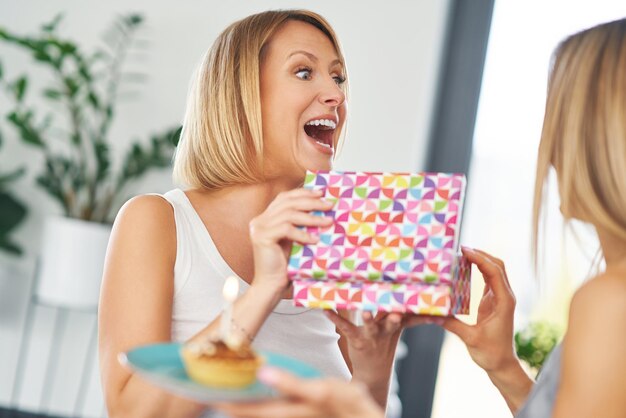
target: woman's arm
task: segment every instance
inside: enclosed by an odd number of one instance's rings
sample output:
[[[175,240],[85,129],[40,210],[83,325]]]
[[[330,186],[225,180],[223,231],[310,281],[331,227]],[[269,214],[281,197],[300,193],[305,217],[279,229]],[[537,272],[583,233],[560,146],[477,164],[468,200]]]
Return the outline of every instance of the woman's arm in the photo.
[[[196,403],[173,396],[147,383],[121,366],[117,360],[118,354],[140,345],[161,342],[170,341],[170,328],[172,308],[174,263],[176,254],[176,232],[172,207],[159,196],[142,196],[133,199],[124,206],[117,217],[112,231],[106,258],[99,310],[99,346],[100,366],[107,410],[111,418],[176,417],[194,417],[199,415],[205,407]]]
[[[328,210],[333,203],[321,199],[321,192],[305,189],[296,189],[280,193],[272,202],[265,211],[251,221],[249,226],[254,258],[254,277],[248,291],[238,299],[233,308],[233,332],[238,333],[241,340],[254,338],[269,315],[280,300],[289,283],[287,276],[287,264],[292,242],[311,244],[319,241],[319,237],[309,234],[301,226],[326,226],[332,222],[331,218],[314,215],[308,212]],[[216,338],[220,322],[216,319],[213,323],[191,339],[200,340],[207,338]]]
[[[398,313],[389,313],[379,312],[375,317],[369,312],[363,312],[363,325],[358,327],[351,323],[343,311],[338,314],[332,311],[326,311],[327,316],[335,324],[340,335],[339,347],[352,373],[353,382],[359,382],[365,385],[378,405],[384,409],[386,409],[396,349],[402,331],[402,315]]]
[[[508,280],[504,264],[501,260],[481,251],[463,248],[463,252],[469,261],[477,266],[485,281],[485,289],[478,309],[477,324],[468,325],[453,317],[434,317],[430,318],[418,317],[405,319],[409,326],[427,323],[439,324],[449,331],[457,335],[465,343],[470,355],[476,364],[485,370],[504,398],[512,413],[515,414],[528,397],[534,383],[522,368],[513,348],[513,319],[516,301]]]
[[[554,418],[573,417],[590,417],[614,418],[626,416],[626,397],[624,392],[626,387],[626,276],[606,273],[586,283],[576,294],[571,304],[568,330],[563,345],[560,384],[553,414]]]
[[[365,385],[359,382],[348,383],[342,380],[331,378],[311,380],[299,378],[279,369],[263,368],[259,374],[259,379],[268,386],[272,386],[283,396],[266,401],[246,403],[224,404],[215,405],[217,409],[222,410],[233,418],[262,418],[266,417],[279,418],[384,418],[385,414],[378,404],[372,398]]]
[[[173,396],[144,382],[123,368],[117,361],[118,354],[140,345],[161,342],[170,340],[173,296],[173,278],[176,253],[176,231],[172,207],[164,199],[154,196],[143,196],[131,200],[122,209],[115,222],[106,258],[99,317],[100,336],[99,341],[100,363],[106,404],[111,417],[193,417],[199,415],[205,406]],[[291,241],[310,243],[319,240],[297,226],[323,226],[333,221],[328,218],[311,215],[308,211],[327,210],[332,203],[321,200],[320,193],[299,189],[280,194],[264,213],[251,222],[251,235],[254,249],[255,277],[248,291],[237,300],[233,309],[234,330],[243,339],[254,337],[273,308],[278,302],[287,285],[286,266]],[[200,340],[218,337],[219,316],[190,340]]]

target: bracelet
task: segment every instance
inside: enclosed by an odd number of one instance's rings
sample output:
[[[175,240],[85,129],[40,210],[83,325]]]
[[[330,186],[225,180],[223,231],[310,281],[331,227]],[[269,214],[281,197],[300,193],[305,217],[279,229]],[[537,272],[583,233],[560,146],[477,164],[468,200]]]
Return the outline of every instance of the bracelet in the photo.
[[[231,320],[231,330],[235,330],[240,332],[247,340],[250,345],[254,340],[254,339],[248,332],[244,327],[238,324],[232,319]]]

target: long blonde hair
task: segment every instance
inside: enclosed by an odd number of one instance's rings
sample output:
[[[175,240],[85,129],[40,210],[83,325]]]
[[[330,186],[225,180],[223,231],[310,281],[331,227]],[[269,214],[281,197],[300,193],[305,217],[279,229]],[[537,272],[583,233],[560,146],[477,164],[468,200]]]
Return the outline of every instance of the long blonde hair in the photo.
[[[591,28],[566,38],[554,52],[549,80],[544,122],[538,154],[533,213],[533,243],[535,264],[538,260],[539,230],[547,187],[547,178],[552,166],[556,171],[562,212],[566,220],[577,219],[591,223],[616,237],[626,240],[626,18]]]
[[[260,90],[260,67],[266,46],[275,32],[286,22],[293,20],[309,23],[324,33],[331,41],[341,62],[346,63],[335,33],[329,23],[318,14],[305,10],[278,10],[264,12],[249,16],[230,25],[218,37],[203,59],[191,83],[180,141],[175,155],[173,173],[175,182],[194,188],[217,189],[236,184],[250,184],[263,180],[263,147]]]

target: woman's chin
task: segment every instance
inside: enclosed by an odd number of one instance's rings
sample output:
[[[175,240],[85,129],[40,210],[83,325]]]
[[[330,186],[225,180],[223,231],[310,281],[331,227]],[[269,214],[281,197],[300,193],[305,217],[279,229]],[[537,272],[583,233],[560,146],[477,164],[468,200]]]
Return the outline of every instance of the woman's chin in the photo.
[[[332,170],[332,161],[327,161],[329,162],[318,162],[314,164],[310,164],[304,165],[305,169],[306,170],[315,172],[320,171],[327,171]]]
[[[299,166],[305,170],[314,171],[325,171],[332,170],[333,166],[333,160],[332,156],[323,155],[319,154],[308,156],[305,158],[301,158]]]

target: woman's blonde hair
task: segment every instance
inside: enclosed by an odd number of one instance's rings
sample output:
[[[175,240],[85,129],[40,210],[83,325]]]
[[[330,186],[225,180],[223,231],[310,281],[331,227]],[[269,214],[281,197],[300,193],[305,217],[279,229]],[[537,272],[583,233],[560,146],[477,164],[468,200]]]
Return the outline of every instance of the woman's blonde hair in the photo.
[[[341,62],[345,62],[338,39],[329,23],[318,14],[305,10],[278,10],[264,12],[249,16],[232,24],[221,33],[203,59],[191,83],[181,135],[174,160],[173,174],[175,182],[194,188],[217,189],[236,184],[254,183],[263,180],[263,147],[260,90],[260,67],[267,44],[280,27],[288,21],[300,21],[308,23],[322,31],[331,41]]]
[[[579,219],[590,223],[616,237],[626,240],[626,18],[594,27],[568,37],[558,46],[553,56],[546,103],[545,116],[538,155],[533,214],[533,243],[535,262],[538,258],[539,228],[547,187],[547,178],[551,168],[555,168],[561,202],[561,210],[566,220]]]

